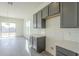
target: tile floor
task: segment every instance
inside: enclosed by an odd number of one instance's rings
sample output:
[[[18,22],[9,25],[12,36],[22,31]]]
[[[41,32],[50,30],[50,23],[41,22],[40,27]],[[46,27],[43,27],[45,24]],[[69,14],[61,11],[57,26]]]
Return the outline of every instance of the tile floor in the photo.
[[[29,49],[28,40],[23,37],[10,37],[8,38],[0,38],[0,56],[46,56],[48,54],[43,53],[38,53],[34,50],[30,48]],[[50,55],[48,55],[48,56],[49,56]]]

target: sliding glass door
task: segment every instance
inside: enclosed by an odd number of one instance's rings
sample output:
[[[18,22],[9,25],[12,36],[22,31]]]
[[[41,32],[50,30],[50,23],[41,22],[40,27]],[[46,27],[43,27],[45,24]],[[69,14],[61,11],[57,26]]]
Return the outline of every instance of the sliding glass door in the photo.
[[[2,35],[2,31],[1,22],[0,25],[0,38]]]
[[[3,37],[11,37],[16,36],[16,23],[3,22],[1,22],[0,31],[0,36]]]
[[[3,22],[1,23],[2,31],[2,37],[8,37],[9,30],[9,26],[8,23]]]
[[[8,36],[12,37],[15,36],[16,36],[16,24],[14,23],[9,23],[9,29]]]

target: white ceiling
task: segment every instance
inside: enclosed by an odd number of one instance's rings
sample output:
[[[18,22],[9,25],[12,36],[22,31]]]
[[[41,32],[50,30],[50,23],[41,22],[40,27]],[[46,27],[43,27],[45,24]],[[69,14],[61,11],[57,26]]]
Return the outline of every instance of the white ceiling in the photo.
[[[45,2],[14,2],[13,5],[11,5],[6,2],[0,2],[0,16],[12,17],[17,18],[22,18],[23,19],[29,17],[29,15],[32,15],[35,10],[43,3]]]

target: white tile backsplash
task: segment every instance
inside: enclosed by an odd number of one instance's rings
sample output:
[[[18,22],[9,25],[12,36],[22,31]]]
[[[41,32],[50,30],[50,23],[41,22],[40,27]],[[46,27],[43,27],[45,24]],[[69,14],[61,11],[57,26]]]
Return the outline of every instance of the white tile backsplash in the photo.
[[[58,17],[51,18],[46,21],[46,38],[47,36],[46,41],[47,41],[46,44],[46,50],[52,54],[55,55],[56,51],[55,53],[55,44],[60,43],[58,45],[62,46],[73,51],[75,51],[79,53],[79,47],[78,49],[79,43],[79,28],[60,28],[60,16],[56,16]],[[50,49],[51,46],[54,47],[54,48],[53,52],[51,48]],[[77,42],[77,43],[76,44],[76,42]],[[68,45],[69,45],[69,46],[68,47]]]
[[[35,35],[35,34],[40,35],[44,35],[45,37],[45,29],[33,29],[32,34]]]

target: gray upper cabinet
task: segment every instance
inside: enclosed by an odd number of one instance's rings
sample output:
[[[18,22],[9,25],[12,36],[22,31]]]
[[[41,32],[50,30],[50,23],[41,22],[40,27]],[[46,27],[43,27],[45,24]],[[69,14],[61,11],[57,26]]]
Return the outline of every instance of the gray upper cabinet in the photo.
[[[41,23],[42,15],[41,17],[41,12],[40,10],[37,14],[37,27],[40,28],[41,28]]]
[[[37,28],[37,18],[35,13],[33,16],[33,28]]]
[[[48,15],[48,6],[46,6],[46,7],[42,9],[42,19],[45,19]]]
[[[78,27],[78,23],[79,23],[77,18],[77,8],[78,6],[77,6],[77,2],[62,2],[60,6],[61,6],[61,17],[60,18],[61,18],[61,21],[60,22],[61,22],[61,25],[60,26],[61,28],[77,28]],[[79,4],[78,5],[79,5]],[[79,9],[79,8],[78,8]],[[79,12],[78,12],[79,13]]]
[[[59,13],[60,11],[60,6],[59,2],[54,2],[50,4],[49,5],[49,16],[51,16]]]
[[[39,12],[33,15],[33,28],[45,28],[46,26],[46,20],[44,19],[42,19],[42,12],[40,10]]]
[[[40,10],[37,14],[37,28],[45,28],[45,24],[46,26],[45,22],[46,24],[46,20],[42,19],[42,12]]]

